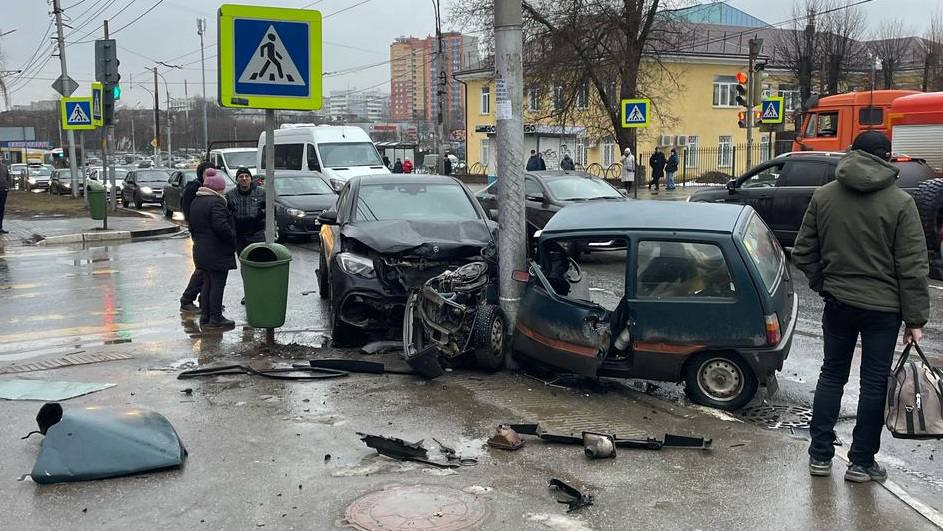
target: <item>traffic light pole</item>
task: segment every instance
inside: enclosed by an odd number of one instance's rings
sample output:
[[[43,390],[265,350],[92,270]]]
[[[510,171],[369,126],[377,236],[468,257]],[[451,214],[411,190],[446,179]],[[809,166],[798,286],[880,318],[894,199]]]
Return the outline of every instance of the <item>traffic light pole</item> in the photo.
[[[755,56],[751,53],[749,57],[749,64],[748,68],[749,76],[747,90],[747,99],[748,103],[746,115],[746,130],[747,140],[746,169],[749,170],[752,166],[752,149],[753,139],[754,117],[752,104],[754,100],[754,85],[753,80],[755,64]]]
[[[60,61],[62,79],[68,79],[64,37],[62,26],[62,12],[60,0],[53,0],[54,12],[56,21],[58,50]],[[75,140],[75,136],[73,130],[69,129],[67,133],[68,146],[71,175],[71,190],[73,198],[78,198],[78,162],[76,157]]]

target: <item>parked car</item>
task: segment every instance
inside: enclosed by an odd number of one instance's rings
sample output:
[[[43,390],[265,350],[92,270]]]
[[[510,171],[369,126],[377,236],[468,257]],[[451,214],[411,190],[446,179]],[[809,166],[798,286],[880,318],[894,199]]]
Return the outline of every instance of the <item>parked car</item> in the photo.
[[[85,182],[87,188],[89,181],[95,181],[103,185],[108,193],[110,193],[111,187],[111,179],[104,179],[104,172],[102,167],[89,167]],[[124,167],[115,167],[115,184],[118,197],[120,197],[122,193],[124,179],[127,175],[128,169]]]
[[[220,149],[215,149],[209,152],[208,159],[220,172],[228,176],[231,180],[235,178],[236,171],[241,167],[246,167],[254,177],[257,173],[256,165],[257,155],[257,148],[222,148]]]
[[[49,192],[59,195],[64,194],[71,194],[72,188],[72,175],[70,169],[55,169],[51,174],[49,182]],[[79,195],[84,194],[85,183],[83,178],[79,175],[78,187],[79,185]]]
[[[182,195],[186,185],[196,179],[197,175],[195,170],[178,170],[171,173],[170,177],[163,187],[162,205],[164,214],[168,218],[172,218],[174,211],[182,211],[181,202]]]
[[[321,229],[318,218],[322,211],[334,208],[338,195],[321,173],[315,172],[280,170],[275,172],[275,195],[273,199],[275,207],[275,240],[280,241],[297,237],[310,238],[318,235]]]
[[[404,307],[408,293],[448,268],[476,261],[493,239],[494,222],[490,221],[473,195],[460,181],[448,176],[392,174],[352,177],[339,192],[336,208],[322,212],[318,219],[321,225],[318,282],[321,297],[330,299],[332,339],[338,344],[351,344],[367,332],[399,333],[403,323]]]
[[[48,190],[50,185],[50,180],[52,173],[52,169],[44,165],[28,165],[27,183],[27,191],[40,190]]]
[[[783,250],[761,217],[749,206],[697,204],[661,201],[637,201],[572,205],[561,210],[545,227],[538,238],[538,259],[530,263],[529,272],[514,272],[514,279],[526,282],[512,339],[513,354],[523,363],[532,360],[584,377],[619,377],[685,382],[686,393],[694,402],[724,409],[736,409],[751,401],[761,383],[776,392],[776,374],[789,354],[799,306]],[[581,268],[564,250],[574,243],[608,242],[615,238],[626,242],[616,263],[625,268],[623,290],[613,289],[618,300],[611,311],[580,294]]]
[[[163,196],[163,188],[170,178],[170,170],[162,168],[148,168],[146,169],[136,169],[129,171],[123,182],[122,195],[122,205],[127,206],[132,206],[138,209],[142,208],[144,203],[161,203]]]
[[[533,238],[536,231],[541,230],[556,213],[568,205],[591,201],[626,201],[625,197],[620,192],[605,181],[582,172],[554,171],[529,172],[525,174],[525,199],[527,230],[529,238]],[[497,183],[493,183],[477,193],[476,197],[491,218],[497,221],[497,200],[496,195]]]

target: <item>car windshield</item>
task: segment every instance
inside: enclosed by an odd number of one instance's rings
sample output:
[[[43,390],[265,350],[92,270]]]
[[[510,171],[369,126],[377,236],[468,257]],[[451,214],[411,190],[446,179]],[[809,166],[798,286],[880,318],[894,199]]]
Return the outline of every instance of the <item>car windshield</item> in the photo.
[[[618,198],[622,197],[620,193],[611,186],[603,181],[598,179],[575,176],[570,177],[545,179],[545,183],[554,197],[562,201],[573,200],[588,200],[602,198]]]
[[[254,149],[250,151],[234,152],[224,153],[223,155],[227,167],[235,169],[241,167],[252,168],[256,168],[256,159],[257,153]]]
[[[276,176],[275,181],[276,196],[318,195],[333,194],[331,187],[320,178],[313,176]]]
[[[464,221],[480,219],[477,211],[461,186],[454,184],[438,184],[411,183],[407,184],[381,184],[361,185],[358,194],[358,202],[355,214],[355,221],[412,220]]]
[[[180,172],[183,178],[182,183],[186,184],[196,179],[196,173],[195,169],[190,171],[184,171]]]
[[[357,166],[382,166],[382,162],[374,145],[369,142],[354,142],[350,143],[319,143],[318,145],[322,167],[331,168]]]
[[[135,174],[138,183],[162,183],[168,181],[169,177],[168,173],[164,171],[154,170],[148,171],[140,171]]]
[[[754,214],[742,236],[741,240],[747,252],[757,269],[768,292],[772,293],[777,283],[780,272],[784,266],[784,253],[777,240],[772,233],[758,215]]]
[[[43,167],[33,167],[28,169],[31,176],[50,176],[52,172],[49,168]]]

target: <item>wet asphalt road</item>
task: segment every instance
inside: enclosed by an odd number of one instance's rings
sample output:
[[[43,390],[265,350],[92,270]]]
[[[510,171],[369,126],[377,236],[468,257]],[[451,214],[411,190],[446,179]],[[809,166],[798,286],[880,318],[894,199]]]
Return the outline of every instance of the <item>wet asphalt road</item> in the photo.
[[[238,329],[216,336],[200,334],[193,320],[180,319],[178,298],[192,268],[190,256],[191,242],[184,235],[116,245],[84,248],[69,246],[42,248],[11,246],[0,249],[0,331],[0,362],[28,359],[35,356],[67,354],[104,345],[129,343],[141,351],[160,358],[162,351],[179,352],[183,347],[202,363],[217,359],[221,354],[259,339],[254,331]],[[326,325],[326,308],[316,292],[317,247],[312,243],[293,243],[288,318],[277,339],[282,343],[320,344]],[[810,405],[821,357],[820,301],[802,285],[798,288],[802,302],[798,333],[792,352],[780,377],[780,393],[769,400],[776,404]],[[896,480],[924,500],[943,510],[943,454],[940,442],[920,443],[896,441],[886,436],[882,457],[890,466]],[[586,288],[594,299],[609,307],[622,286],[621,265],[618,260],[590,257],[584,265]],[[225,299],[227,315],[241,325],[246,317],[239,301],[243,293],[237,271],[231,273]],[[927,330],[926,348],[941,363],[941,328],[937,320]],[[857,393],[854,374],[847,393],[842,415],[852,417]],[[678,386],[661,385],[657,395],[670,401],[682,401]],[[934,316],[943,305],[943,286],[936,282],[932,290]],[[838,426],[841,437],[850,442],[851,419]],[[930,461],[935,450],[937,459]]]

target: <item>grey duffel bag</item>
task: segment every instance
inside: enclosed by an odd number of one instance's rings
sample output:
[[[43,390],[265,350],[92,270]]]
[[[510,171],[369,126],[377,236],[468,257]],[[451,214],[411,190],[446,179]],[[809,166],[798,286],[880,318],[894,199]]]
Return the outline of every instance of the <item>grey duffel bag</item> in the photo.
[[[885,424],[895,438],[926,439],[943,439],[943,370],[932,367],[917,343],[909,343],[889,376]],[[917,361],[908,361],[912,346],[921,359]]]

